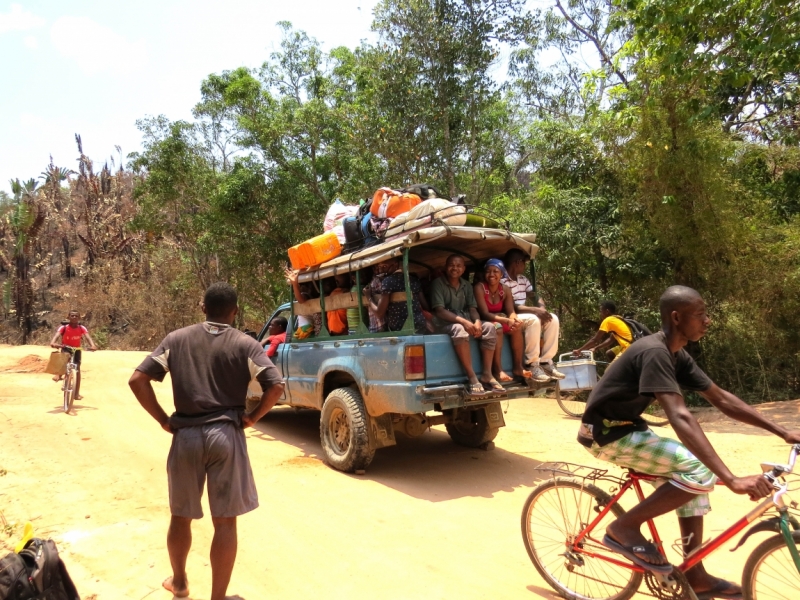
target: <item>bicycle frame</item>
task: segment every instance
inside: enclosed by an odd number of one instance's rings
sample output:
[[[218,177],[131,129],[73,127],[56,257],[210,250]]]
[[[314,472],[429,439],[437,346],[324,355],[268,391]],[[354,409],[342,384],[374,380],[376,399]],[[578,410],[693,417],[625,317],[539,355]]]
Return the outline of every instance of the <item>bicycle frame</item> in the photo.
[[[709,540],[690,553],[678,567],[683,572],[692,568],[775,506],[780,514],[780,531],[788,547],[796,567],[800,574],[800,556],[792,535],[788,510],[783,499],[788,487],[784,482],[773,496],[765,499],[757,506],[719,535]],[[640,502],[645,498],[640,481],[654,481],[664,478],[638,473],[628,470],[628,476],[619,490],[599,513],[591,523],[583,529],[572,542],[571,551],[598,559],[644,574],[646,569],[630,562],[626,562],[613,556],[588,551],[578,546],[584,539],[589,538],[592,531],[618,501],[630,488],[634,489]],[[647,523],[654,542],[663,556],[666,556],[661,539],[653,521],[649,519]],[[793,448],[789,468],[773,466],[773,479],[784,472],[791,472],[799,445]]]

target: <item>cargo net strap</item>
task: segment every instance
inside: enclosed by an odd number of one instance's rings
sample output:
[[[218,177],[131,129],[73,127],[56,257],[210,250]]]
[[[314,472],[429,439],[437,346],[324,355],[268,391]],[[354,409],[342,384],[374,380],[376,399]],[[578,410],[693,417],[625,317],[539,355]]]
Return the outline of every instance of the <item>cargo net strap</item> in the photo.
[[[548,478],[565,477],[580,479],[587,481],[608,481],[622,485],[624,482],[624,478],[609,474],[608,470],[573,463],[563,462],[544,462],[537,466],[534,471],[549,474],[541,476],[542,479]]]

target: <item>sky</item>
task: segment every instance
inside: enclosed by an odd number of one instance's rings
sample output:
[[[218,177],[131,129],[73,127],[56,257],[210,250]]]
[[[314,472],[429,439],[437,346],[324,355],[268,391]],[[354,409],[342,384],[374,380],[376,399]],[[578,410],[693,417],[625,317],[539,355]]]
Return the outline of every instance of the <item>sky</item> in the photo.
[[[376,41],[370,29],[375,0],[226,0],[138,0],[134,3],[85,0],[0,0],[0,190],[10,191],[9,180],[36,178],[46,169],[51,154],[56,165],[77,170],[76,132],[81,135],[85,154],[100,164],[112,157],[119,163],[120,157],[114,147],[120,145],[122,156],[140,149],[141,136],[136,126],[136,119],[162,114],[171,120],[191,120],[191,110],[200,98],[200,83],[210,74],[241,67],[259,67],[280,44],[280,31],[275,23],[285,20],[319,40],[326,51],[338,46],[356,47],[361,40]]]

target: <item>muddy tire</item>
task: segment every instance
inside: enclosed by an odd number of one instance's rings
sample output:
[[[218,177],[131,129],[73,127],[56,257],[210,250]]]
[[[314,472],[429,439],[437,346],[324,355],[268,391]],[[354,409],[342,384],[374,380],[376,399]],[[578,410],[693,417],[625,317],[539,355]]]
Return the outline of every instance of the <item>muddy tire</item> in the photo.
[[[499,427],[493,427],[489,425],[485,410],[481,408],[476,410],[468,410],[460,411],[457,419],[452,422],[445,425],[447,431],[453,441],[457,444],[468,447],[477,448],[495,439],[499,431]]]
[[[348,387],[333,390],[327,397],[322,408],[320,422],[320,435],[323,452],[327,461],[332,467],[345,472],[353,472],[366,469],[374,457],[374,450],[369,443],[369,419],[361,395],[356,389]]]

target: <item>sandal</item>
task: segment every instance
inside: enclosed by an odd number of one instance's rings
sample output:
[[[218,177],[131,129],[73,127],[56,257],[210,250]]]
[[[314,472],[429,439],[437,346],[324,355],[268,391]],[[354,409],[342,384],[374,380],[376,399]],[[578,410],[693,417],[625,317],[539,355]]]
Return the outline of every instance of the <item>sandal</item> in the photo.
[[[670,564],[659,565],[653,564],[637,556],[637,553],[642,554],[650,554],[659,553],[657,548],[653,543],[648,543],[643,545],[625,546],[614,540],[610,536],[605,535],[601,543],[613,551],[625,556],[635,564],[654,573],[667,575],[673,571],[673,566]]]
[[[490,392],[500,393],[504,393],[505,389],[496,379],[492,378],[492,379],[486,382],[480,381],[484,389]]]
[[[482,397],[486,395],[486,393],[484,390],[484,386],[480,382],[472,384],[468,384],[465,386],[465,390],[468,397]]]
[[[735,600],[741,600],[743,595],[741,590],[735,591],[740,587],[732,582],[719,578],[718,578],[714,586],[709,590],[701,592],[694,592],[698,600],[726,599]]]

